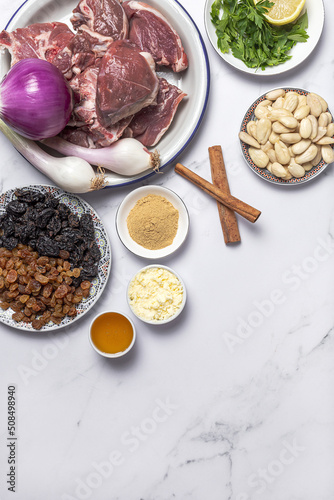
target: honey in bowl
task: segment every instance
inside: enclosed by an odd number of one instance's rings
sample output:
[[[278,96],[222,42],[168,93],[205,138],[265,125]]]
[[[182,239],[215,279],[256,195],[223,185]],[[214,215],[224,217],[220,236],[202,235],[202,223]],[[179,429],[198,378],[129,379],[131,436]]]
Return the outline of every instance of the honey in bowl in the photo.
[[[91,341],[94,347],[102,354],[106,356],[115,357],[126,353],[133,344],[135,333],[133,324],[125,315],[115,312],[106,312],[99,315],[93,322],[91,326],[90,335]]]

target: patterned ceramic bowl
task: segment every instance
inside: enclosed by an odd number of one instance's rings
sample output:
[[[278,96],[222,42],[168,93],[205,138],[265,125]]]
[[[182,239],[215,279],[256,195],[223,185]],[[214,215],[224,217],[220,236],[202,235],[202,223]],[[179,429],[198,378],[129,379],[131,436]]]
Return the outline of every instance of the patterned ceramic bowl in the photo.
[[[95,239],[100,251],[101,255],[98,268],[98,274],[91,283],[91,287],[89,296],[77,304],[77,316],[67,316],[62,320],[60,324],[49,323],[43,326],[39,332],[43,333],[56,330],[71,325],[75,321],[81,318],[94,306],[101,295],[106,285],[109,275],[111,267],[112,257],[109,240],[106,230],[100,218],[93,208],[84,200],[78,196],[64,191],[57,187],[46,185],[32,185],[24,187],[36,192],[53,195],[57,199],[68,207],[72,213],[80,216],[85,213],[89,213],[93,220],[95,232]],[[11,308],[4,310],[0,308],[0,322],[11,327],[36,333],[31,324],[32,323],[17,322],[12,319],[13,312]],[[5,209],[8,203],[16,198],[15,193],[16,189],[12,189],[5,192],[0,195],[0,215],[5,212]]]
[[[289,180],[284,180],[275,176],[266,168],[262,169],[256,166],[250,157],[248,150],[249,150],[249,146],[240,140],[243,157],[250,168],[259,176],[269,182],[280,185],[300,185],[313,179],[325,170],[328,164],[322,160],[302,177],[298,178],[292,178]],[[254,113],[255,109],[260,102],[266,99],[266,94],[271,91],[269,89],[255,101],[248,109],[241,123],[240,131],[247,132],[246,128],[248,123],[256,118]],[[287,92],[292,91],[302,95],[308,95],[310,91],[298,88],[286,87],[282,87]]]

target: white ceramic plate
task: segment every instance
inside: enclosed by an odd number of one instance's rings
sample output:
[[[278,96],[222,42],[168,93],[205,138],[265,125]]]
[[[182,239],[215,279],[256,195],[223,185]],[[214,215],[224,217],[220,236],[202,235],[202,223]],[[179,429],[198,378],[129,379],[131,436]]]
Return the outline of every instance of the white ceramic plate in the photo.
[[[249,150],[249,146],[247,144],[240,140],[241,148],[243,156],[247,164],[251,169],[255,173],[263,179],[274,184],[288,186],[294,186],[303,184],[313,179],[323,172],[328,165],[324,160],[322,160],[302,177],[298,178],[292,178],[289,180],[284,180],[273,175],[266,168],[262,169],[256,166],[250,157],[248,150]],[[256,119],[254,112],[257,105],[265,99],[265,95],[273,89],[270,89],[260,96],[248,109],[241,123],[240,131],[247,132],[247,125],[249,121]],[[312,92],[303,89],[288,87],[283,87],[286,92],[293,91],[301,95],[306,95]]]
[[[185,205],[179,196],[169,189],[159,186],[143,186],[129,193],[123,200],[118,209],[116,216],[116,228],[120,239],[125,246],[133,253],[141,257],[152,259],[159,259],[171,254],[177,250],[183,243],[188,233],[189,225],[189,216]],[[158,250],[150,250],[145,248],[134,241],[130,235],[127,226],[127,219],[128,215],[139,199],[140,199],[150,194],[153,194],[165,197],[179,212],[179,220],[177,233],[171,245]]]
[[[198,28],[185,9],[175,0],[150,0],[146,2],[158,9],[173,25],[180,36],[189,61],[188,69],[180,73],[174,73],[168,70],[157,73],[187,93],[187,97],[182,100],[170,128],[156,146],[161,156],[161,168],[172,162],[190,142],[201,123],[207,103],[209,93],[210,81],[209,63],[205,46]],[[6,27],[6,31],[12,31],[20,27],[24,27],[36,22],[59,21],[67,23],[73,29],[69,20],[73,9],[78,4],[78,0],[26,0],[14,14]],[[152,171],[146,171],[136,176],[128,177],[111,173],[107,174],[108,186],[119,186],[129,184],[154,174]],[[0,52],[0,78],[6,73],[10,66],[10,57],[8,52]]]
[[[273,67],[268,67],[264,70],[251,68],[248,68],[241,60],[234,57],[231,52],[223,54],[217,46],[217,38],[214,25],[211,21],[211,7],[214,0],[206,0],[204,14],[205,20],[205,24],[207,35],[213,47],[216,51],[226,62],[240,71],[261,76],[274,75],[282,73],[294,68],[303,62],[312,52],[316,46],[320,38],[323,29],[324,21],[324,9],[323,0],[307,0],[303,12],[307,9],[308,15],[308,21],[309,25],[307,31],[309,37],[306,43],[297,43],[292,49],[290,53],[293,57],[284,63]]]
[[[89,213],[93,219],[95,230],[95,238],[101,253],[101,257],[98,268],[98,274],[91,283],[91,287],[89,296],[77,305],[77,316],[73,317],[66,316],[59,325],[50,322],[41,328],[41,330],[35,330],[30,323],[17,322],[12,319],[13,312],[10,308],[6,310],[0,309],[0,322],[17,329],[39,333],[43,333],[47,331],[54,331],[71,324],[80,318],[93,307],[103,292],[109,276],[111,264],[111,251],[108,236],[103,224],[96,212],[87,202],[75,195],[65,192],[59,188],[45,185],[32,185],[26,187],[37,192],[49,193],[70,208],[71,212],[80,216],[84,213]],[[4,212],[7,204],[15,198],[15,193],[16,189],[12,189],[0,195],[0,214]]]

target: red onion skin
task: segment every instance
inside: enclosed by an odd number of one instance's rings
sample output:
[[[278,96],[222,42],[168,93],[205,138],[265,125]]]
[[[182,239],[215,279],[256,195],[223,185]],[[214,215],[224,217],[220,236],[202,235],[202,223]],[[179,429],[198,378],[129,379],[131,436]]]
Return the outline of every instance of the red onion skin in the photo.
[[[17,62],[9,71],[0,84],[0,115],[4,122],[21,135],[33,140],[39,140],[57,135],[66,125],[69,120],[73,106],[73,98],[72,91],[59,69],[44,60],[29,58]]]

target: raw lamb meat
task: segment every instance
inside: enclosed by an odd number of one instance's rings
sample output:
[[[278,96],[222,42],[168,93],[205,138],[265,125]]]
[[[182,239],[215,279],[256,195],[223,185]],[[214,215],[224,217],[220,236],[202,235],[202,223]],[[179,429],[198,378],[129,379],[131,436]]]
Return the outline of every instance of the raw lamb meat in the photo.
[[[81,0],[74,10],[71,19],[74,29],[78,29],[82,25],[86,25],[89,29],[105,36],[112,37],[114,41],[127,38],[128,34],[128,20],[122,7],[118,0]]]
[[[52,63],[59,68],[67,79],[71,79],[74,75],[78,74],[88,67],[94,64],[96,59],[103,57],[108,47],[114,40],[110,37],[106,37],[90,30],[84,25],[82,25],[66,47],[53,59]]]
[[[152,54],[156,64],[171,67],[175,72],[179,72],[187,68],[188,62],[180,37],[165,17],[157,10],[143,2],[131,0],[121,3],[129,20],[130,29],[128,38],[139,47],[143,50]]]
[[[46,60],[52,63],[56,56],[59,57],[62,51],[66,50],[67,46],[74,36],[74,33],[70,30],[66,24],[57,22],[51,23],[37,23],[24,28],[19,28],[10,33],[4,30],[0,34],[0,45],[7,49],[11,55],[11,64],[12,66],[21,59],[32,58],[37,58]]]
[[[11,65],[24,58],[38,58],[46,60],[58,67],[68,81],[73,91],[75,103],[69,123],[61,134],[64,138],[78,145],[93,148],[107,147],[122,136],[134,136],[146,146],[154,146],[168,128],[180,102],[186,94],[163,79],[157,79],[154,57],[158,64],[170,66],[175,72],[187,68],[187,58],[177,33],[160,13],[143,2],[127,1],[121,4],[119,0],[80,0],[78,6],[73,10],[72,23],[77,32],[73,33],[66,24],[59,22],[37,23],[24,28],[19,28],[11,33],[3,30],[0,34],[0,47],[7,48],[11,55]],[[128,39],[129,24],[127,14],[131,23],[131,37],[136,43]]]
[[[125,133],[135,138],[141,142],[144,146],[149,147],[156,145],[163,135],[168,129],[173,119],[179,104],[186,94],[176,86],[169,83],[163,78],[159,78],[159,91],[157,97],[157,104],[148,106],[135,115]]]
[[[106,127],[114,124],[124,118],[134,114],[144,107],[150,105],[155,101],[159,86],[158,78],[154,69],[154,62],[150,54],[142,53],[138,47],[125,40],[115,42],[110,45],[106,53],[102,59],[97,81],[96,103],[97,115],[101,124]]]
[[[107,128],[102,125],[98,118],[96,108],[96,91],[97,81],[101,60],[97,59],[95,64],[87,68],[81,73],[74,77],[69,83],[74,93],[75,102],[71,117],[68,125],[61,135],[69,141],[82,146],[94,148],[108,146],[117,140],[121,135],[130,122],[133,116],[131,116]]]

